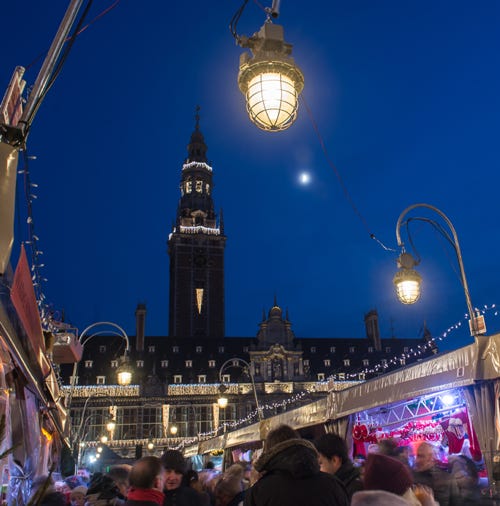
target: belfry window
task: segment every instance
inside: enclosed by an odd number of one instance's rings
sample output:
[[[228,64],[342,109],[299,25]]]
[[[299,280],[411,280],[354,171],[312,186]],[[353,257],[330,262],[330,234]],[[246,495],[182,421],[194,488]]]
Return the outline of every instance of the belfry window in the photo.
[[[185,186],[185,190],[187,194],[191,193],[192,191],[192,182],[190,181],[186,181]]]
[[[201,193],[203,188],[203,182],[199,180],[197,180],[196,183],[196,192]]]

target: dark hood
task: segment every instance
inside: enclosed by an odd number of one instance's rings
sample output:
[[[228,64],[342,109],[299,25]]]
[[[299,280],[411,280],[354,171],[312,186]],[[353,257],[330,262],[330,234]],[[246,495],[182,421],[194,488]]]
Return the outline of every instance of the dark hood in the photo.
[[[259,472],[264,472],[268,473],[277,471],[289,473],[293,478],[300,479],[319,474],[318,454],[313,444],[306,440],[300,439],[293,439],[282,442],[276,445],[267,452],[263,453],[255,464],[255,469]]]

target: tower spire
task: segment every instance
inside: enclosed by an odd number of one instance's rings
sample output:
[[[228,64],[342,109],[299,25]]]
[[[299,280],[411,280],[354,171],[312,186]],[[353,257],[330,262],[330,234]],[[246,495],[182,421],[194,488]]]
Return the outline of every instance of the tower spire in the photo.
[[[207,163],[207,159],[206,155],[207,149],[203,135],[200,130],[200,113],[201,107],[198,105],[195,110],[195,128],[191,136],[190,141],[187,147],[188,157],[186,163],[194,162],[198,162]]]
[[[198,105],[197,104],[195,111],[195,119],[196,121],[195,126],[195,130],[199,130],[199,123],[200,117],[199,112],[201,109],[202,108]]]

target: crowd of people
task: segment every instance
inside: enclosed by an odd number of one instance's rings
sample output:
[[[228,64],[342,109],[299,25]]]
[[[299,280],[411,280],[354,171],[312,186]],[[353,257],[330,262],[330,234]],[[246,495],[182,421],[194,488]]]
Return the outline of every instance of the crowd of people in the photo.
[[[371,448],[366,460],[354,464],[349,457],[347,444],[338,434],[326,433],[313,442],[302,438],[291,426],[282,425],[268,432],[262,451],[253,463],[237,462],[222,472],[216,471],[211,462],[199,472],[188,468],[186,459],[179,450],[167,450],[161,457],[147,456],[136,461],[133,466],[114,466],[107,474],[95,473],[89,483],[78,482],[68,483],[67,491],[58,491],[49,477],[40,477],[34,480],[29,505],[58,506],[300,506],[466,506],[479,504],[480,497],[477,471],[473,462],[464,455],[451,456],[445,469],[436,457],[433,446],[427,442],[421,442],[413,459],[408,450],[388,440]]]

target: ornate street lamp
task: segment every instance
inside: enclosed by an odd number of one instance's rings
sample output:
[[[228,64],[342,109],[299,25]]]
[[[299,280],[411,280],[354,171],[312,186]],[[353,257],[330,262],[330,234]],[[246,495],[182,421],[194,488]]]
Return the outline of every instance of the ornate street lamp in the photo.
[[[236,33],[236,25],[248,0],[246,0],[231,21],[230,29],[239,47],[250,49],[251,53],[245,52],[240,57],[238,80],[238,85],[245,98],[247,111],[252,122],[261,129],[267,131],[280,131],[289,128],[297,118],[298,102],[298,97],[304,86],[304,76],[291,57],[292,45],[284,41],[284,31],[282,26],[273,24],[271,19],[279,16],[279,0],[274,0],[272,9],[266,8],[267,17],[266,21],[259,31],[250,37],[240,36]]]
[[[420,289],[421,277],[417,271],[412,268],[416,265],[416,261],[410,253],[403,252],[398,259],[398,267],[401,269],[395,273],[393,280],[398,298],[403,304],[413,304],[419,300],[421,293]]]
[[[123,386],[130,385],[132,378],[132,371],[130,363],[125,350],[125,353],[121,360],[121,364],[117,370],[117,380],[119,385]]]
[[[409,253],[405,251],[404,244],[401,238],[400,232],[400,228],[403,223],[403,218],[411,211],[416,208],[424,208],[429,209],[437,213],[445,222],[451,232],[451,236],[441,225],[432,219],[421,217],[416,217],[408,218],[403,224],[407,224],[412,220],[422,221],[431,224],[453,247],[459,264],[461,280],[464,291],[469,317],[469,323],[471,335],[475,336],[487,333],[484,318],[484,316],[477,310],[475,310],[472,304],[464,268],[460,246],[455,228],[447,216],[437,208],[431,205],[423,203],[419,203],[407,207],[401,214],[398,219],[396,226],[396,236],[398,245],[401,249],[401,253],[398,259],[398,266],[400,270],[397,272],[393,279],[397,295],[400,301],[405,304],[414,304],[420,297],[420,292],[421,276],[414,269],[420,262],[420,258],[416,259]],[[416,253],[416,251],[410,237],[410,243]]]
[[[96,336],[119,336],[125,340],[125,349],[123,355],[120,359],[121,364],[117,370],[117,380],[119,385],[130,385],[132,378],[132,370],[129,362],[128,355],[130,348],[129,338],[124,329],[115,323],[103,321],[94,323],[85,328],[80,334],[78,339],[83,348],[86,343]],[[70,408],[76,383],[76,379],[79,362],[74,362],[73,371],[70,380],[70,388],[67,404]],[[104,331],[102,330],[94,333],[89,336],[87,334],[90,330],[101,326],[109,326],[115,329],[114,331]]]
[[[226,368],[231,367],[238,367],[242,369],[247,372],[250,377],[251,381],[254,398],[256,406],[256,409],[259,421],[262,421],[262,413],[261,408],[259,404],[254,378],[251,368],[250,364],[244,360],[240,358],[232,358],[224,362],[221,367],[219,371],[219,378],[220,384],[219,391],[221,394],[218,399],[218,403],[219,407],[223,408],[227,407],[228,402],[228,398],[223,395],[227,390],[227,388],[223,383],[223,373]]]
[[[218,398],[217,402],[219,407],[223,409],[227,407],[228,403],[228,398],[223,394],[227,391],[227,387],[223,384],[221,383],[219,387],[219,391],[220,395]]]

